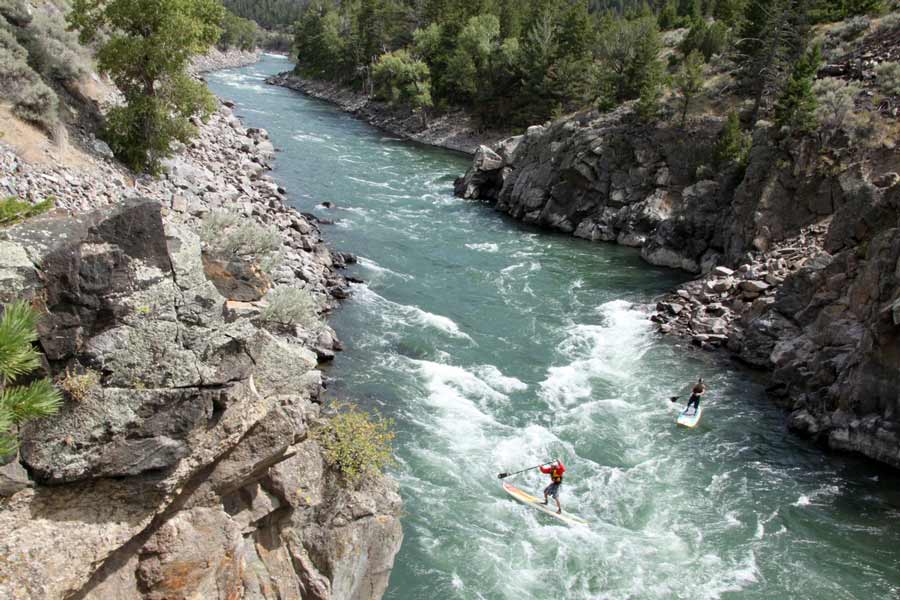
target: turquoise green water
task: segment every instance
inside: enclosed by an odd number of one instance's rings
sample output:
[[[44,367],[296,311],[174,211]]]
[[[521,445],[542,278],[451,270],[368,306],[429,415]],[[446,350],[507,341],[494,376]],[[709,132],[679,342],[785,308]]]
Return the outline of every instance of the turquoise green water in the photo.
[[[287,61],[269,56],[253,67],[210,75],[212,90],[237,102],[236,112],[250,125],[267,128],[280,151],[274,176],[289,189],[294,206],[338,221],[324,232],[334,247],[362,257],[353,273],[365,280],[332,321],[348,348],[329,369],[331,396],[352,398],[397,420],[397,477],[406,506],[405,539],[390,580],[389,599],[891,598],[900,590],[900,484],[895,474],[852,459],[828,455],[784,431],[783,416],[748,373],[655,335],[645,304],[683,279],[681,274],[645,265],[633,250],[536,232],[500,216],[486,206],[452,198],[452,180],[469,164],[466,157],[399,141],[321,103],[262,83],[263,75],[287,69]],[[560,457],[569,469],[561,497],[564,508],[592,522],[590,530],[571,529],[514,502],[501,491],[495,474],[537,464],[550,457]],[[674,427],[677,409],[667,398],[682,391],[700,373],[710,385],[702,424],[691,432]],[[519,487],[538,492],[546,482],[532,471],[512,479]],[[325,200],[337,204],[332,211],[317,206]]]

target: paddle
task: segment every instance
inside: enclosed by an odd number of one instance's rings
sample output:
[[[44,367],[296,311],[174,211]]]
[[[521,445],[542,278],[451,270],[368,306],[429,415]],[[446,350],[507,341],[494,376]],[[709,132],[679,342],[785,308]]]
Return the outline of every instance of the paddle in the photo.
[[[552,464],[557,461],[553,460],[539,465],[520,470],[515,472],[509,473],[503,472],[505,473],[499,473],[497,477],[501,479],[514,475],[524,472],[542,467],[548,465]]]

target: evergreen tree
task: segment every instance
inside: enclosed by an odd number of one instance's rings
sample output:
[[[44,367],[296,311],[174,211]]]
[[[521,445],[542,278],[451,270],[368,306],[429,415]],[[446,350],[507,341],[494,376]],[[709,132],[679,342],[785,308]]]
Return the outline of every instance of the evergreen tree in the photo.
[[[598,35],[599,41],[597,49],[603,68],[600,85],[605,94],[610,94],[612,98],[606,98],[607,103],[617,104],[641,96],[641,90],[648,91],[657,87],[655,83],[649,86],[651,80],[658,82],[663,68],[657,57],[661,47],[656,20],[650,16],[630,21],[619,18],[607,21]]]
[[[794,64],[791,75],[785,86],[784,91],[776,103],[775,108],[776,125],[789,127],[792,131],[800,133],[807,133],[812,130],[816,123],[815,114],[817,106],[816,96],[813,90],[813,86],[817,70],[821,62],[821,55],[819,46],[815,45]]]
[[[679,18],[677,4],[675,0],[667,0],[660,11],[657,18],[660,31],[661,30],[670,30],[680,27],[683,19]]]
[[[16,451],[18,445],[14,428],[26,421],[56,413],[61,402],[61,397],[48,378],[39,379],[20,386],[17,381],[26,377],[40,366],[40,355],[32,345],[38,338],[36,328],[38,314],[25,301],[19,301],[6,306],[0,321],[0,457],[8,456]]]
[[[726,122],[719,134],[714,153],[715,160],[717,167],[722,168],[731,163],[737,164],[742,168],[746,165],[751,145],[751,139],[750,135],[742,131],[737,111],[731,111],[728,115]]]
[[[687,115],[691,103],[696,96],[700,93],[703,87],[703,72],[704,62],[702,54],[699,51],[695,50],[687,56],[674,80],[675,88],[681,97],[681,126],[685,127]]]
[[[327,80],[350,80],[354,77],[357,64],[347,64],[346,60],[349,55],[347,43],[348,39],[341,25],[341,16],[330,2],[319,0],[310,4],[295,27],[295,47],[297,51],[297,71],[305,76]]]
[[[187,142],[197,132],[187,119],[195,113],[210,113],[215,107],[214,98],[204,85],[188,76],[185,69],[191,57],[204,52],[218,40],[224,10],[217,0],[75,0],[69,18],[70,24],[80,31],[83,44],[94,40],[100,30],[111,32],[97,53],[99,69],[108,73],[124,96],[125,105],[112,108],[108,114],[107,140],[118,157],[135,170],[156,172],[161,159],[170,155],[172,141]]]
[[[753,119],[757,117],[766,98],[777,95],[785,80],[790,66],[802,53],[809,30],[807,0],[750,0],[747,7],[737,46],[737,57],[740,69],[739,76],[754,100]]]

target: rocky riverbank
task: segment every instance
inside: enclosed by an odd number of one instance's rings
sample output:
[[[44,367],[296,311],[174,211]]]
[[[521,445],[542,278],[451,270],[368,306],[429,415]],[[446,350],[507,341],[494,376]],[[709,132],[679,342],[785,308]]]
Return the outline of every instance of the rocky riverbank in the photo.
[[[788,407],[791,427],[836,449],[854,451],[900,468],[900,367],[894,358],[900,349],[900,175],[900,154],[891,142],[865,154],[840,146],[822,149],[812,140],[787,139],[764,121],[757,125],[746,170],[731,164],[715,171],[712,150],[722,121],[712,118],[695,120],[687,130],[667,125],[648,127],[637,122],[627,106],[607,115],[588,112],[479,149],[469,172],[457,181],[456,190],[461,197],[488,199],[500,210],[519,219],[594,241],[615,242],[637,248],[648,262],[700,274],[698,278],[658,302],[653,318],[663,333],[682,335],[702,349],[725,348],[747,364],[772,372],[770,392]]]
[[[259,61],[262,51],[258,49],[254,51],[244,51],[236,49],[232,49],[225,51],[214,48],[205,54],[194,58],[191,63],[189,70],[193,75],[197,75],[207,72],[230,68],[235,68],[252,65]]]
[[[371,599],[382,595],[402,536],[398,518],[402,506],[393,480],[370,478],[361,489],[348,489],[328,466],[311,432],[323,422],[320,405],[323,380],[317,365],[341,348],[331,329],[309,311],[299,319],[273,310],[278,297],[289,289],[310,299],[321,316],[349,292],[337,269],[352,257],[328,251],[316,223],[286,206],[284,192],[267,173],[275,153],[266,131],[244,128],[225,103],[206,123],[195,121],[201,135],[166,163],[162,178],[135,177],[101,153],[81,157],[77,165],[30,163],[0,142],[0,193],[31,199],[55,198],[56,211],[0,232],[0,302],[27,297],[44,313],[39,330],[47,374],[71,389],[59,414],[28,425],[20,432],[21,452],[0,469],[0,596],[7,598],[252,598]],[[259,255],[221,253],[221,242],[239,231],[234,241],[275,258],[264,265]]]
[[[335,83],[304,79],[289,71],[266,79],[267,84],[285,87],[334,104],[346,112],[350,113],[387,132],[417,142],[473,155],[479,146],[493,142],[508,135],[508,132],[483,131],[471,116],[457,109],[431,118],[425,123],[419,115],[407,110],[395,109],[382,102],[377,102],[368,95]]]

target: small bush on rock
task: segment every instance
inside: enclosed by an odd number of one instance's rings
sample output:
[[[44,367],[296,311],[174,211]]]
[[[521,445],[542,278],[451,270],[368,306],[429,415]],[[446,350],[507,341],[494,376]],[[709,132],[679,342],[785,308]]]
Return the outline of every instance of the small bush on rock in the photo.
[[[26,302],[18,301],[5,306],[0,322],[0,456],[6,456],[15,452],[18,445],[14,428],[29,420],[54,414],[61,403],[60,393],[47,378],[38,379],[27,384],[18,385],[17,381],[26,377],[41,366],[40,355],[32,344],[38,339],[36,327],[39,314]]]
[[[92,390],[96,388],[100,383],[100,374],[90,368],[80,372],[68,368],[60,379],[59,383],[63,390],[74,400],[78,402],[82,402],[87,399]]]
[[[900,96],[900,63],[896,62],[885,62],[875,66],[876,82],[877,86],[883,93],[893,96]]]
[[[394,420],[382,418],[378,413],[371,415],[359,409],[355,404],[338,406],[338,413],[313,433],[314,439],[321,445],[327,465],[341,474],[350,486],[357,487],[365,477],[376,477],[393,462],[391,443],[396,436],[392,430]]]
[[[265,272],[270,273],[278,267],[281,261],[281,236],[274,228],[262,226],[252,221],[242,219],[236,214],[223,211],[218,211],[209,214],[204,220],[201,229],[201,239],[209,252],[227,259],[255,260]]]
[[[820,125],[826,129],[825,133],[830,134],[843,128],[848,117],[853,111],[855,99],[861,89],[856,85],[837,78],[826,78],[815,82],[813,89],[817,99],[817,107],[815,111],[816,118]]]
[[[318,314],[318,306],[312,295],[307,290],[291,287],[280,287],[271,291],[266,299],[269,304],[261,311],[261,317],[264,322],[286,326],[299,326],[308,331],[316,331],[323,325]]]

